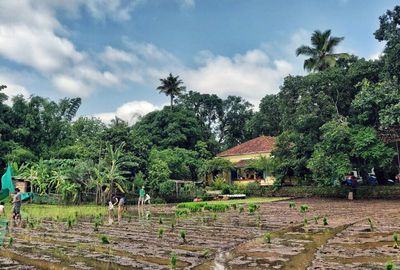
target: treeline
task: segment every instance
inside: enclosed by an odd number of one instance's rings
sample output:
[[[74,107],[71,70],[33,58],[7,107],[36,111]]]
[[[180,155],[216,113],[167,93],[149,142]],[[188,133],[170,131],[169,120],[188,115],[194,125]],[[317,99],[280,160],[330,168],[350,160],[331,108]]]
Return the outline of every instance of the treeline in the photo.
[[[68,199],[79,200],[86,192],[95,192],[97,201],[102,201],[116,189],[127,191],[144,184],[156,193],[165,194],[174,189],[168,179],[188,179],[199,182],[209,170],[216,168],[210,161],[218,152],[260,135],[277,136],[277,146],[273,154],[273,173],[277,178],[277,184],[286,179],[296,179],[301,183],[317,185],[338,185],[345,174],[356,168],[364,175],[374,167],[382,179],[392,177],[398,169],[395,160],[395,143],[384,143],[378,135],[381,130],[397,130],[400,125],[400,35],[399,31],[400,7],[397,6],[380,17],[380,27],[375,33],[376,40],[385,42],[384,54],[377,60],[366,60],[353,55],[332,53],[334,48],[343,38],[330,37],[330,31],[322,32],[316,31],[311,38],[312,47],[300,46],[297,53],[309,55],[304,67],[312,72],[305,76],[287,76],[277,95],[266,95],[262,100],[257,111],[243,97],[231,96],[224,99],[212,94],[202,94],[195,91],[187,91],[179,77],[171,75],[161,80],[158,90],[171,98],[171,105],[142,117],[132,126],[117,117],[107,126],[98,119],[83,117],[73,120],[81,103],[81,98],[63,99],[57,102],[36,96],[25,99],[21,96],[14,97],[8,106],[6,95],[0,91],[0,164],[3,169],[7,162],[13,162],[15,173],[31,181],[36,192],[41,193],[56,191]]]

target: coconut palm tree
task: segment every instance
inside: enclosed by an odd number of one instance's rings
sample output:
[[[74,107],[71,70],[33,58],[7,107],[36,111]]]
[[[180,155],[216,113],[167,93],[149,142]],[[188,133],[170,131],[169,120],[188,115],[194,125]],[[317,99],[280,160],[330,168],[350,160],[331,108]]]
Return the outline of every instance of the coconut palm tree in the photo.
[[[345,53],[334,53],[335,48],[342,40],[343,42],[344,37],[335,37],[331,36],[331,30],[327,30],[323,32],[315,30],[311,37],[311,41],[312,47],[303,45],[296,49],[296,56],[303,55],[311,57],[304,61],[304,69],[311,72],[316,71],[321,71],[330,67],[335,66],[338,59],[344,59],[349,58],[349,54]]]
[[[161,83],[161,85],[157,87],[160,93],[164,93],[166,96],[170,96],[171,102],[171,110],[173,107],[173,101],[175,97],[181,95],[186,89],[185,85],[184,87],[183,85],[183,81],[179,79],[179,76],[174,76],[170,73],[168,77],[164,79],[160,79]]]

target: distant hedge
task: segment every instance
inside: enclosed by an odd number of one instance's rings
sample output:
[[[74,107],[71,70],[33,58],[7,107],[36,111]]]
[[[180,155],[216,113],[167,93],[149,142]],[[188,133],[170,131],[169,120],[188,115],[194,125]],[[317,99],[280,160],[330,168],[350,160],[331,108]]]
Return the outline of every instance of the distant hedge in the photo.
[[[343,186],[339,187],[326,187],[304,186],[295,186],[291,187],[282,187],[276,190],[270,189],[263,189],[263,196],[267,196],[292,197],[312,197],[335,198],[347,198],[349,190],[351,192],[351,188]],[[360,186],[356,189],[355,194],[355,199],[400,199],[400,185],[396,186]]]

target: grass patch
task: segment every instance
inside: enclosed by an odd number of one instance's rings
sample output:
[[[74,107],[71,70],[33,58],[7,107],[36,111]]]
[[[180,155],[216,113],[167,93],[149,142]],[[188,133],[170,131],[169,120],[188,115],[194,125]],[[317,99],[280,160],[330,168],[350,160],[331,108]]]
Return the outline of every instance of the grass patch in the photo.
[[[102,216],[106,215],[107,209],[103,206],[92,205],[76,206],[68,206],[48,205],[26,204],[22,204],[21,211],[23,218],[28,217],[35,219],[56,219],[67,220],[71,217],[91,217]]]

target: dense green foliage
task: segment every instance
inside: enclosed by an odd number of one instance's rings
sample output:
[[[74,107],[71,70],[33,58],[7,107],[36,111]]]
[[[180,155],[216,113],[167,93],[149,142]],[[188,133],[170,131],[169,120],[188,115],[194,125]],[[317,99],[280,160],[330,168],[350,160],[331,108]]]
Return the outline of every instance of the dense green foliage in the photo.
[[[256,183],[247,187],[227,186],[221,179],[221,170],[229,170],[234,166],[229,161],[212,158],[219,152],[260,135],[276,136],[276,143],[272,160],[260,159],[249,163],[254,168],[266,171],[277,178],[277,185],[288,179],[296,179],[297,183],[321,186],[339,185],[345,174],[356,168],[364,177],[373,167],[381,179],[391,177],[396,173],[395,150],[393,143],[383,143],[379,136],[379,130],[400,126],[400,87],[399,82],[400,64],[400,7],[398,6],[381,16],[379,28],[375,33],[376,40],[385,42],[384,54],[377,60],[367,60],[345,54],[334,54],[334,48],[344,39],[330,36],[330,31],[315,31],[311,38],[312,47],[300,46],[296,53],[311,56],[305,63],[305,68],[314,72],[304,76],[286,76],[277,94],[269,94],[262,99],[258,110],[254,111],[251,104],[240,96],[229,96],[224,99],[216,95],[187,91],[182,80],[171,74],[160,82],[159,91],[170,97],[171,104],[141,117],[133,126],[116,117],[108,126],[98,119],[83,117],[75,118],[81,103],[81,98],[65,98],[57,102],[38,96],[25,97],[17,96],[9,100],[3,91],[6,86],[0,86],[0,169],[5,168],[8,162],[13,163],[15,175],[30,181],[34,191],[40,194],[58,193],[65,201],[81,201],[91,193],[97,202],[103,202],[115,193],[137,193],[138,188],[143,185],[156,196],[170,197],[176,195],[172,180],[191,180],[198,183],[205,183],[210,174],[216,176],[213,187],[223,189],[225,193],[260,193],[260,188]],[[201,193],[193,185],[185,184],[183,192],[191,195]]]

